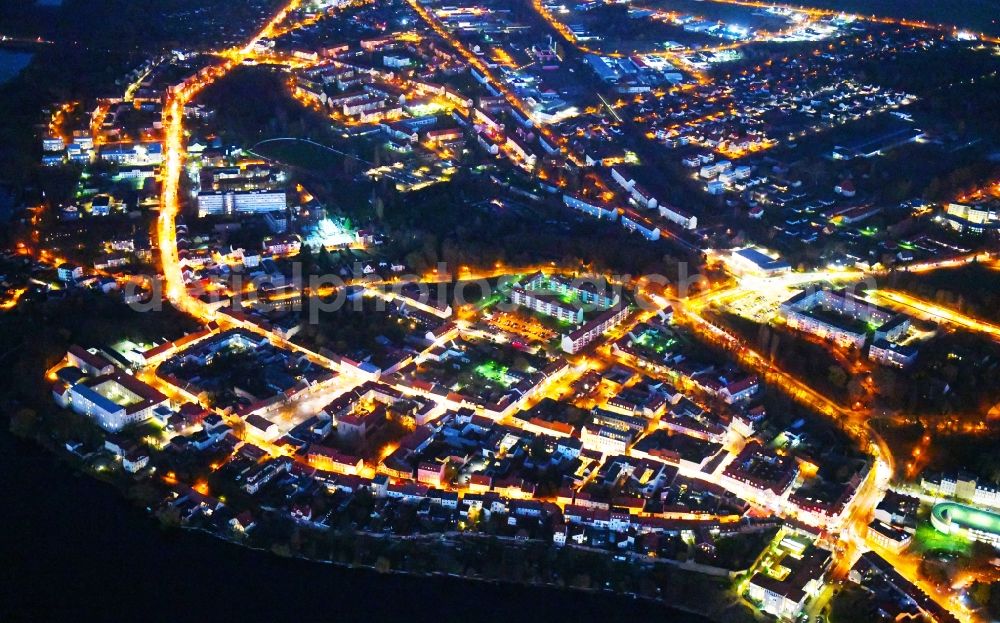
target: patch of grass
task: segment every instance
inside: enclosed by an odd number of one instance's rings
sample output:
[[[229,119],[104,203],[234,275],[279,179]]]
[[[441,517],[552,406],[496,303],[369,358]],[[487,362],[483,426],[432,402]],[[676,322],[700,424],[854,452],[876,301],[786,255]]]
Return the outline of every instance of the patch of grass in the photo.
[[[315,174],[327,173],[333,170],[340,170],[343,166],[343,157],[329,150],[314,144],[298,141],[276,141],[264,143],[253,148],[254,153],[279,162],[286,165],[302,169]]]
[[[940,532],[931,525],[929,521],[925,521],[918,525],[911,548],[916,553],[922,554],[933,551],[950,553],[965,557],[972,555],[973,543],[964,537],[953,535],[947,535]]]

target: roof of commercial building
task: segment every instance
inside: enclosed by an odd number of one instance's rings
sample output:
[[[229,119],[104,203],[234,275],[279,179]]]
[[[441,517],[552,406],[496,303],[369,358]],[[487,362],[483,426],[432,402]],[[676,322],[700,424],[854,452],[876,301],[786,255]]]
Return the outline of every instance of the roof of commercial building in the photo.
[[[753,248],[744,248],[735,252],[745,259],[753,263],[763,270],[771,270],[779,268],[791,267],[786,261],[779,259],[775,259]]]
[[[798,559],[787,556],[781,561],[781,565],[789,569],[788,575],[782,580],[760,573],[755,574],[750,581],[754,584],[799,604],[805,596],[805,587],[812,580],[820,577],[825,571],[831,558],[831,552],[827,550],[813,546],[809,546]]]

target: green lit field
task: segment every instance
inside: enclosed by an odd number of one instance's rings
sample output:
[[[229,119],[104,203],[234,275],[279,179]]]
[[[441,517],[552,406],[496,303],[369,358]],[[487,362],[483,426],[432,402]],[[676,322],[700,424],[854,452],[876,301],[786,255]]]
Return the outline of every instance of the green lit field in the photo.
[[[937,530],[928,520],[919,525],[913,539],[912,549],[914,553],[921,554],[932,551],[944,551],[963,556],[971,555],[972,549],[972,542],[963,536],[945,534]]]
[[[639,353],[641,357],[656,361],[661,361],[665,355],[677,349],[679,345],[679,341],[676,336],[666,331],[650,326],[641,332],[636,339],[632,340],[632,347]]]
[[[344,157],[335,151],[309,142],[293,140],[277,141],[260,144],[254,147],[252,153],[271,159],[286,165],[302,169],[319,174],[328,173],[334,170],[342,169]]]
[[[517,348],[507,341],[494,342],[485,339],[466,336],[450,341],[447,345],[446,351],[440,359],[426,359],[409,372],[413,379],[426,383],[441,386],[451,392],[488,404],[502,399],[512,388],[548,366],[552,361],[541,351],[531,352]]]
[[[641,334],[635,343],[650,349],[661,355],[676,347],[678,342],[675,338],[667,336],[658,331],[648,330]]]
[[[930,521],[933,527],[941,534],[964,538],[968,537],[980,541],[995,542],[1000,533],[1000,514],[973,507],[951,502],[942,502],[934,506],[931,512]]]
[[[480,376],[488,380],[499,384],[505,387],[509,387],[515,383],[518,379],[508,373],[509,367],[501,365],[494,361],[488,361],[475,367],[475,372]]]

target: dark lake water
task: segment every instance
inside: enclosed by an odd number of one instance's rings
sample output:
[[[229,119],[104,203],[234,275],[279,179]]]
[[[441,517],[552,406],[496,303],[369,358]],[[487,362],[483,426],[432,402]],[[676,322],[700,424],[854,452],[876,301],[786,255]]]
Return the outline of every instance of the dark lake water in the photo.
[[[11,438],[5,418],[0,418],[0,466],[3,482],[0,541],[0,617],[5,623],[25,621],[220,621],[284,621],[297,619],[378,622],[461,621],[519,623],[525,621],[652,621],[684,623],[704,623],[705,619],[624,597],[482,583],[449,578],[423,578],[388,575],[281,558],[231,545],[204,535],[176,530],[163,531],[150,516],[126,503],[112,487],[77,474],[37,446]]]
[[[19,52],[0,49],[0,85],[1,85],[16,77],[32,60],[33,54],[25,52]]]

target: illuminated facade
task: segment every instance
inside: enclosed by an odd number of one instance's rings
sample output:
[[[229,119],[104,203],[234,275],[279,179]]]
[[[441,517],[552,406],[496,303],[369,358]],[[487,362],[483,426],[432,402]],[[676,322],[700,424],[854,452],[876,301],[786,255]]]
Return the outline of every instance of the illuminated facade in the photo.
[[[77,384],[70,388],[68,404],[74,411],[91,419],[106,431],[118,431],[129,425],[139,423],[152,418],[155,409],[168,403],[167,397],[151,387],[128,375],[122,374],[111,374],[94,378]]]
[[[910,328],[910,319],[905,315],[873,304],[845,289],[836,290],[822,289],[814,291],[804,290],[781,304],[780,313],[789,327],[827,339],[844,347],[862,347],[867,337],[869,328],[873,328],[875,340],[896,340]]]
[[[996,203],[981,202],[968,205],[957,203],[951,203],[946,208],[943,216],[945,223],[955,230],[963,233],[982,234],[988,231],[995,233],[1000,229],[1000,220]]]
[[[583,309],[563,302],[559,295],[549,293],[532,291],[516,287],[511,290],[511,299],[513,303],[543,314],[554,317],[562,321],[578,324],[583,322]]]
[[[747,591],[751,599],[761,604],[761,608],[766,612],[780,618],[792,619],[799,615],[809,598],[817,594],[821,588],[832,559],[831,552],[814,546],[809,546],[799,555],[789,552],[769,574],[757,573],[750,580]]]
[[[251,191],[232,191],[228,192],[208,191],[199,193],[197,198],[199,216],[214,215],[232,215],[238,213],[260,213],[282,211],[287,208],[287,200],[285,191],[265,190],[255,190]]]

